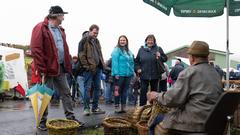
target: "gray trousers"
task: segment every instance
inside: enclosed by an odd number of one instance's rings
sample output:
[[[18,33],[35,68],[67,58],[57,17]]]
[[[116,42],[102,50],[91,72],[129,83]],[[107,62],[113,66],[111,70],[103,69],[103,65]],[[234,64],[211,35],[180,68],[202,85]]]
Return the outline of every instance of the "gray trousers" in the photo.
[[[75,119],[74,113],[72,105],[72,101],[70,93],[70,89],[67,82],[66,75],[63,73],[62,73],[58,76],[54,77],[50,77],[46,76],[45,80],[47,87],[51,88],[52,90],[55,87],[58,92],[59,92],[60,98],[62,101],[63,106],[66,118],[69,119]],[[48,108],[47,107],[40,122],[40,124],[45,124],[47,120],[48,110]]]

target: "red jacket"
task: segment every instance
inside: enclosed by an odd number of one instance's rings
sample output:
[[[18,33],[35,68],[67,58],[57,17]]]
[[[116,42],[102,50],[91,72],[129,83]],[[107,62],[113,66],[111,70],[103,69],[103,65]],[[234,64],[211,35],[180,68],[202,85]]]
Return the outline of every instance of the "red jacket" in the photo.
[[[44,73],[48,75],[49,76],[56,76],[60,74],[60,65],[58,62],[58,54],[54,39],[50,30],[48,27],[48,20],[49,19],[45,18],[44,22],[41,22],[36,25],[33,29],[32,34],[30,46],[35,64],[36,70],[40,73]],[[65,70],[69,73],[71,73],[71,66],[69,50],[66,40],[66,35],[63,28],[61,26],[60,28],[64,44],[64,64]]]

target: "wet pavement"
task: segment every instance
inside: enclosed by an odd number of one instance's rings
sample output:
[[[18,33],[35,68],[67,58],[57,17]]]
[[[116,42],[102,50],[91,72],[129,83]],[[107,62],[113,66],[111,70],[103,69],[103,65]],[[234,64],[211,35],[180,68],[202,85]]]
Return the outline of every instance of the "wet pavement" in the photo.
[[[8,100],[3,101],[5,102],[0,102],[0,135],[47,135],[47,131],[39,131],[35,126],[35,119],[32,107],[31,106],[31,102],[27,100],[20,100],[16,101]],[[104,114],[102,114],[86,116],[83,115],[83,105],[81,104],[76,104],[74,108],[74,110],[76,118],[85,123],[85,128],[92,128],[97,127],[101,125],[103,119],[108,116],[112,116],[116,115],[114,112],[114,105],[107,105],[101,102],[100,107],[101,108],[107,112]],[[49,113],[48,118],[51,119],[61,118],[65,118],[64,112],[62,106],[63,105],[53,105],[55,106],[50,105],[49,108]],[[131,106],[128,106],[128,109],[132,109],[135,107]],[[79,135],[81,135],[80,132],[79,130]],[[81,130],[83,129],[78,129]]]

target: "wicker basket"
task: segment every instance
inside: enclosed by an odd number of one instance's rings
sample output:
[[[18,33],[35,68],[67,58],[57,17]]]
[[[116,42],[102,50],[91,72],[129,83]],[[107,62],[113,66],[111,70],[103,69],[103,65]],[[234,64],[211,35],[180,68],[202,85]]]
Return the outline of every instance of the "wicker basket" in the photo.
[[[140,121],[141,119],[141,121],[145,121],[149,120],[150,116],[151,118],[152,107],[150,107],[145,109],[144,109],[141,115]]]
[[[48,129],[48,135],[77,135],[77,132],[80,125],[79,124],[79,123],[73,120],[61,119],[53,119],[55,120],[51,120],[47,121],[46,125]]]
[[[146,106],[136,107],[132,115],[132,120],[134,123],[135,124],[139,121],[143,112],[146,108],[150,108],[152,106],[150,105],[144,105]]]
[[[140,121],[136,124],[138,131],[139,135],[148,135],[149,129],[147,125],[147,121]]]
[[[134,123],[131,117],[127,116],[122,116],[120,117],[116,117],[116,119],[121,119],[126,121],[130,123],[131,123],[130,132],[129,130],[129,135],[138,135],[138,130],[136,126],[136,123]]]
[[[104,131],[104,135],[131,135],[131,125],[133,125],[129,122],[123,119],[111,117],[104,119],[103,123]]]
[[[165,114],[170,111],[170,109],[166,107],[161,105],[157,102],[153,102],[152,111],[151,112],[151,116],[148,121],[148,126],[152,125],[152,124],[156,117],[160,114]]]

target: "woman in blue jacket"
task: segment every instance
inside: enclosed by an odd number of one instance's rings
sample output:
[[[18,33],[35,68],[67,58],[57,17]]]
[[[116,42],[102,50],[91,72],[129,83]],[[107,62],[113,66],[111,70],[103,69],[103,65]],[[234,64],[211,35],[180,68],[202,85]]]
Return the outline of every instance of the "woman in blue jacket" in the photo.
[[[115,112],[118,113],[122,113],[126,112],[125,107],[126,109],[127,90],[128,90],[131,78],[133,76],[134,72],[134,57],[131,51],[129,50],[128,45],[128,40],[126,36],[125,35],[121,35],[118,40],[118,44],[117,45],[114,49],[111,56],[112,56],[112,76],[114,76],[115,84],[115,88],[114,92],[115,98]],[[120,105],[121,102],[121,107]]]
[[[160,60],[161,62],[165,62],[167,61],[167,57],[160,46],[157,46],[155,36],[153,35],[148,35],[145,40],[145,45],[140,48],[137,55],[135,62],[135,70],[136,70],[138,75],[140,75],[141,80],[140,99],[140,106],[142,106],[146,104],[147,100],[147,92],[150,84],[151,91],[157,91],[158,89],[158,82],[160,78],[159,77],[157,69],[157,60],[161,59]]]

